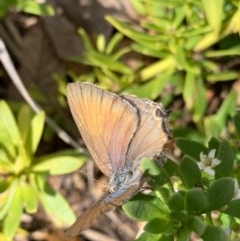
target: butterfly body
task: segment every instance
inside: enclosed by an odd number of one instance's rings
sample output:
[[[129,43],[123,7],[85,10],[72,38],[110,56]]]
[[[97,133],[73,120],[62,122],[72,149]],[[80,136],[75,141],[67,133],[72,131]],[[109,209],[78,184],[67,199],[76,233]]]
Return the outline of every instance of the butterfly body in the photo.
[[[161,105],[148,100],[142,99],[129,95],[124,95],[120,96],[110,92],[101,89],[93,84],[85,83],[74,83],[68,85],[67,92],[67,97],[72,114],[84,141],[92,157],[101,171],[109,178],[109,186],[105,194],[88,210],[81,216],[77,220],[65,233],[69,236],[75,236],[80,232],[90,226],[93,220],[103,213],[111,210],[117,206],[121,205],[138,191],[141,185],[142,172],[140,168],[140,160],[144,157],[152,158],[162,152],[164,144],[170,139],[171,133],[167,125],[167,120],[168,114]]]

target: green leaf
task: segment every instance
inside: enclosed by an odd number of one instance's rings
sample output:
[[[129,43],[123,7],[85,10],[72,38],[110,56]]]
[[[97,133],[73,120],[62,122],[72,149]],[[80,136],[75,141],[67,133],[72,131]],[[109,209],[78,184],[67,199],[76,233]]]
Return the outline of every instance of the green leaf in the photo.
[[[202,0],[204,11],[206,15],[208,22],[212,28],[215,32],[219,32],[221,28],[223,19],[224,9],[224,0],[212,1],[214,0]]]
[[[209,211],[218,209],[226,205],[230,202],[234,195],[234,181],[231,179],[233,178],[225,177],[223,178],[217,179],[217,180],[213,182],[209,189],[207,190],[208,206],[206,209],[209,210]]]
[[[35,213],[37,211],[38,205],[38,196],[36,190],[27,183],[26,182],[21,184],[21,188],[23,201],[25,205],[25,208],[28,213]]]
[[[217,152],[220,144],[220,141],[214,137],[211,137],[208,143],[208,149],[211,150],[215,149]]]
[[[150,233],[156,234],[161,233],[162,233],[170,227],[171,227],[171,225],[168,220],[159,218],[154,218],[152,219],[145,225],[144,230]]]
[[[33,1],[29,0],[27,1],[18,1],[18,8],[22,10],[21,11],[31,14],[42,16],[42,15],[49,16],[53,16],[55,12],[53,7],[51,5],[43,3],[41,4],[36,1]]]
[[[60,175],[70,173],[77,170],[78,169],[85,163],[88,158],[85,154],[79,153],[78,151],[66,150],[65,151],[55,152],[57,153],[47,155],[39,158],[34,162],[31,168],[32,172],[45,172],[49,174],[50,175]]]
[[[166,210],[165,213],[163,209],[163,204],[160,200],[160,199],[153,196],[149,195],[138,194],[131,200],[123,205],[122,207],[125,213],[132,218],[136,220],[146,221],[150,220],[154,218],[161,218],[165,219],[167,218],[166,214]]]
[[[17,180],[12,180],[9,185],[8,189],[6,189],[4,194],[4,196],[2,192],[1,196],[0,209],[0,220],[2,220],[4,216],[8,213],[9,210],[11,205],[12,205],[14,198],[18,188],[18,184]]]
[[[20,224],[20,220],[23,210],[22,203],[21,190],[18,186],[17,188],[12,201],[9,207],[9,210],[5,219],[4,220],[3,232],[7,235],[7,236],[12,238],[16,232]]]
[[[236,129],[238,136],[239,138],[240,136],[240,113],[237,113],[233,118]]]
[[[19,130],[21,134],[22,139],[24,143],[25,144],[26,144],[26,140],[28,135],[28,133],[30,130],[31,121],[33,114],[29,106],[25,104],[22,107],[21,105],[20,112],[19,110],[17,118]]]
[[[13,162],[13,159],[16,155],[16,150],[11,138],[12,138],[9,132],[6,128],[4,124],[0,121],[0,146],[2,154],[2,160],[1,158],[0,162],[2,161],[9,162]]]
[[[171,77],[173,73],[173,71],[174,70],[170,69],[165,72],[167,73],[163,73],[157,77],[150,80],[140,85],[139,84],[133,85],[132,85],[128,88],[127,88],[123,91],[130,94],[136,95],[140,98],[145,98],[156,99],[165,87],[167,82],[168,82]]]
[[[236,217],[240,219],[240,199],[235,199],[231,201],[228,205],[227,209],[223,211],[225,212],[223,213],[225,213],[234,217]]]
[[[31,121],[30,132],[29,130],[26,142],[26,146],[30,146],[30,154],[34,154],[36,151],[42,135],[44,126],[45,118],[45,113],[43,112],[39,112],[39,113],[35,115]]]
[[[206,229],[206,225],[200,217],[194,216],[189,220],[189,228],[199,235],[201,236],[204,233]]]
[[[178,192],[174,193],[169,199],[168,202],[167,202],[170,209],[175,212],[179,212],[184,209],[184,198],[182,194]]]
[[[217,154],[217,160],[218,158],[221,162],[220,164],[215,167],[215,173],[216,171],[215,177],[218,178],[230,175],[233,169],[234,161],[234,155],[232,150],[228,142],[226,141],[222,141],[219,146]]]
[[[133,74],[133,71],[126,65],[117,60],[116,60],[111,56],[93,51],[87,51],[85,55],[86,59],[88,60],[90,65],[102,68],[104,69],[105,68],[118,72],[124,74]]]
[[[53,222],[57,225],[68,225],[72,224],[75,220],[76,218],[72,210],[69,205],[66,201],[62,196],[61,194],[52,189],[52,188],[46,181],[45,177],[38,175],[40,176],[36,176],[39,190],[39,195],[43,205],[49,216]]]
[[[192,109],[195,102],[194,100],[196,95],[195,91],[196,85],[195,76],[196,78],[195,74],[191,73],[192,72],[187,72],[186,75],[185,84],[184,82],[183,97],[186,104],[186,107],[190,110]]]
[[[16,147],[22,141],[21,138],[17,124],[13,115],[9,107],[5,101],[0,101],[0,119],[1,127],[5,128],[5,130],[9,135],[11,137],[11,141]]]
[[[137,241],[160,241],[162,236],[164,235],[160,234],[153,234],[146,232],[145,232],[138,238],[134,240]],[[165,241],[174,241],[174,239],[172,235],[171,239],[163,239]],[[163,237],[165,238],[165,236]]]
[[[185,209],[190,212],[198,213],[202,211],[207,205],[207,197],[203,189],[199,188],[193,188],[195,189],[191,189],[186,193],[185,198]]]
[[[202,236],[201,236],[204,241],[228,241],[229,239],[225,232],[219,227],[213,226],[209,226],[211,225],[207,226],[206,227],[205,232],[204,232]]]
[[[123,39],[124,36],[121,33],[117,32],[117,33],[113,35],[113,36],[109,42],[107,46],[105,52],[107,53],[105,54],[109,54],[113,53],[114,50],[118,47],[120,43]]]
[[[190,188],[194,187],[202,182],[201,177],[201,173],[196,162],[187,156],[185,156],[181,159],[180,164],[180,171],[182,175],[184,182],[188,188]]]
[[[185,138],[177,138],[176,140],[176,144],[183,152],[185,154],[189,156],[195,160],[198,161],[200,160],[200,152],[208,153],[208,149],[206,147],[199,143]]]

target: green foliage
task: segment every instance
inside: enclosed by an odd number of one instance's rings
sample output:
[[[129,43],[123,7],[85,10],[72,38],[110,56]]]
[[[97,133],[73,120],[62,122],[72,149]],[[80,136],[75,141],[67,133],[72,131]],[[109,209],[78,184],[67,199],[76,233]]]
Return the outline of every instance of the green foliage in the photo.
[[[43,3],[39,3],[38,1],[34,0],[20,0],[22,1],[16,0],[1,0],[0,3],[0,17],[2,17],[12,10],[25,12],[26,13],[37,15],[45,15],[50,16],[54,14],[54,10],[49,4]]]
[[[7,103],[1,100],[0,105],[0,208],[1,232],[4,237],[11,239],[19,228],[21,215],[24,211],[28,213],[35,213],[38,208],[39,201],[41,201],[45,209],[54,223],[59,225],[66,224],[70,224],[74,221],[75,216],[65,199],[48,184],[47,179],[49,175],[54,175],[67,174],[80,168],[87,158],[83,155],[71,150],[56,152],[55,153],[39,157],[35,155],[43,132],[45,116],[42,111],[34,116],[28,107],[23,106],[18,113],[17,123]]]
[[[206,0],[192,1],[184,1],[180,0],[167,2],[163,1],[131,0],[140,16],[139,27],[130,23],[107,15],[105,19],[119,31],[107,42],[103,35],[98,35],[94,45],[83,29],[79,31],[85,46],[84,58],[72,58],[85,65],[92,66],[91,71],[78,77],[74,76],[73,80],[94,82],[97,78],[99,86],[115,91],[122,91],[142,97],[154,99],[158,98],[161,92],[161,102],[167,106],[176,96],[182,95],[185,105],[185,110],[174,113],[176,119],[184,118],[185,114],[190,113],[197,129],[189,129],[189,135],[202,139],[209,135],[217,137],[226,131],[226,124],[229,116],[233,115],[237,97],[236,93],[232,91],[223,102],[218,111],[213,114],[207,114],[208,100],[208,89],[214,88],[217,82],[235,80],[239,78],[239,70],[224,65],[233,57],[239,55],[240,46],[238,36],[234,34],[239,32],[240,28],[238,17],[240,18],[240,6],[235,0],[212,1],[210,5]],[[129,68],[125,61],[124,55],[131,53],[137,54],[138,58],[133,58],[135,62],[134,68]],[[128,39],[128,44],[122,42],[125,35]],[[169,88],[172,90],[164,94],[164,90]],[[174,134],[177,135],[178,128]]]
[[[230,236],[236,238],[231,240],[238,240],[239,236],[231,228],[231,222],[225,220],[232,220],[236,225],[240,225],[240,189],[238,184],[238,180],[234,177],[234,173],[239,173],[239,167],[240,159],[236,159],[233,154],[234,150],[233,146],[227,141],[220,141],[213,137],[208,141],[208,147],[187,139],[179,138],[175,142],[185,155],[181,159],[179,164],[173,164],[173,161],[168,160],[164,167],[157,167],[155,161],[143,160],[142,167],[150,180],[148,182],[153,190],[151,194],[139,194],[123,206],[124,211],[132,218],[138,220],[143,220],[147,222],[144,228],[144,232],[137,240],[190,240],[190,237],[193,232],[200,236],[203,240],[230,240]],[[209,172],[207,166],[204,167],[199,163],[212,164],[216,162],[216,166],[211,166],[213,172]],[[229,236],[224,232],[230,229]],[[238,171],[234,171],[234,164]],[[213,146],[216,151],[212,151]],[[215,161],[220,160],[220,163]]]

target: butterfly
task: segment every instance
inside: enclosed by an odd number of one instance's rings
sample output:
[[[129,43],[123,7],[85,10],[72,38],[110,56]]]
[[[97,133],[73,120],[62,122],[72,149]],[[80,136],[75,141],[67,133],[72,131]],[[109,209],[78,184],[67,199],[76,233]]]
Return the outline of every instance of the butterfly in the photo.
[[[161,153],[165,144],[171,137],[171,132],[168,127],[167,123],[168,117],[168,112],[164,109],[162,105],[149,100],[139,98],[135,96],[125,94],[119,95],[104,90],[91,83],[82,83],[78,82],[68,84],[67,89],[67,98],[71,112],[83,139],[93,159],[99,168],[105,175],[109,177],[109,182],[107,190],[99,200],[76,220],[74,224],[64,232],[68,236],[76,236],[83,230],[89,227],[94,220],[102,214],[111,210],[121,205],[137,193],[142,184],[141,178],[143,174],[140,168],[140,160],[144,157],[153,158]]]

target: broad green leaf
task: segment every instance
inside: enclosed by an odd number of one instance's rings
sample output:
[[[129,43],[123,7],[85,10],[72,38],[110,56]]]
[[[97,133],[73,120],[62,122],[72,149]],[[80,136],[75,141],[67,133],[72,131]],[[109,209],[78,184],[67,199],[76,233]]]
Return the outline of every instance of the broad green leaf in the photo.
[[[78,169],[85,163],[88,158],[85,154],[79,153],[78,151],[66,150],[65,151],[55,152],[57,153],[47,155],[39,158],[34,162],[31,168],[32,172],[45,172],[51,175],[60,175],[70,173],[77,170]]]
[[[178,241],[189,241],[190,239],[191,233],[191,229],[190,231],[186,225],[183,225],[178,231],[176,234],[176,237]]]
[[[202,182],[201,177],[201,173],[196,162],[187,156],[185,156],[181,159],[180,164],[180,171],[182,175],[181,175],[184,181],[185,185],[189,188],[195,187],[196,185],[201,183]]]
[[[163,210],[163,206],[162,208],[163,203],[160,200],[160,199],[150,195],[137,194],[134,198],[123,205],[122,207],[125,213],[132,218],[136,220],[146,221],[150,220],[154,218],[161,218],[166,219],[168,215]]]
[[[171,239],[166,239],[166,237],[162,234],[153,234],[146,232],[144,232],[144,233],[140,235],[141,236],[134,240],[137,241],[159,241],[162,239],[160,238],[164,236],[164,239],[162,240],[167,241],[174,241],[174,237],[172,235]]]
[[[203,219],[197,216],[193,216],[189,221],[189,228],[199,235],[201,236],[205,231],[206,229],[206,225],[203,220]]]
[[[21,190],[18,185],[15,192],[6,217],[4,220],[3,232],[9,237],[13,237],[17,230],[20,224],[20,219],[23,211],[22,202]]]
[[[44,207],[52,221],[57,225],[61,225],[62,226],[64,224],[68,225],[72,224],[75,220],[76,218],[72,210],[66,200],[63,198],[61,194],[57,192],[49,185],[44,176],[36,176],[39,190],[39,196]]]
[[[240,199],[235,199],[231,201],[228,205],[227,209],[223,211],[225,212],[224,213],[228,214],[234,217],[238,217],[236,218],[240,219]]]
[[[5,130],[11,138],[11,142],[16,146],[21,142],[21,138],[17,124],[13,115],[9,107],[5,101],[0,101],[0,118],[1,128],[5,128]]]
[[[185,209],[189,212],[198,213],[202,211],[207,205],[207,197],[203,189],[199,188],[193,188],[188,191],[185,196]]]
[[[178,192],[175,193],[170,197],[168,201],[168,205],[171,210],[171,211],[178,212],[179,212],[184,209],[184,198],[182,194]]]
[[[230,202],[234,195],[234,180],[233,182],[232,178],[226,177],[225,178],[221,178],[214,181],[207,191],[208,204],[207,211],[216,210],[226,205]]]
[[[220,227],[213,226],[207,225],[209,226],[206,226],[205,232],[201,236],[204,241],[230,241],[229,237],[226,234]]]
[[[221,162],[221,163],[215,167],[216,174],[215,177],[217,178],[227,176],[229,176],[233,169],[234,161],[234,155],[232,150],[231,147],[227,141],[222,141],[219,146],[217,154],[216,158],[217,157]]]
[[[209,150],[213,150],[214,149],[218,151],[219,145],[220,145],[220,141],[214,137],[211,137],[208,143],[208,148]]]
[[[150,233],[156,234],[161,233],[163,233],[165,230],[170,229],[168,228],[172,226],[171,225],[169,221],[169,220],[158,218],[154,218],[152,219],[145,225],[144,230]]]
[[[200,160],[200,153],[202,152],[207,153],[208,151],[208,149],[206,147],[199,143],[185,138],[177,138],[176,141],[177,146],[183,151],[183,153],[189,156],[195,160],[198,161]]]

